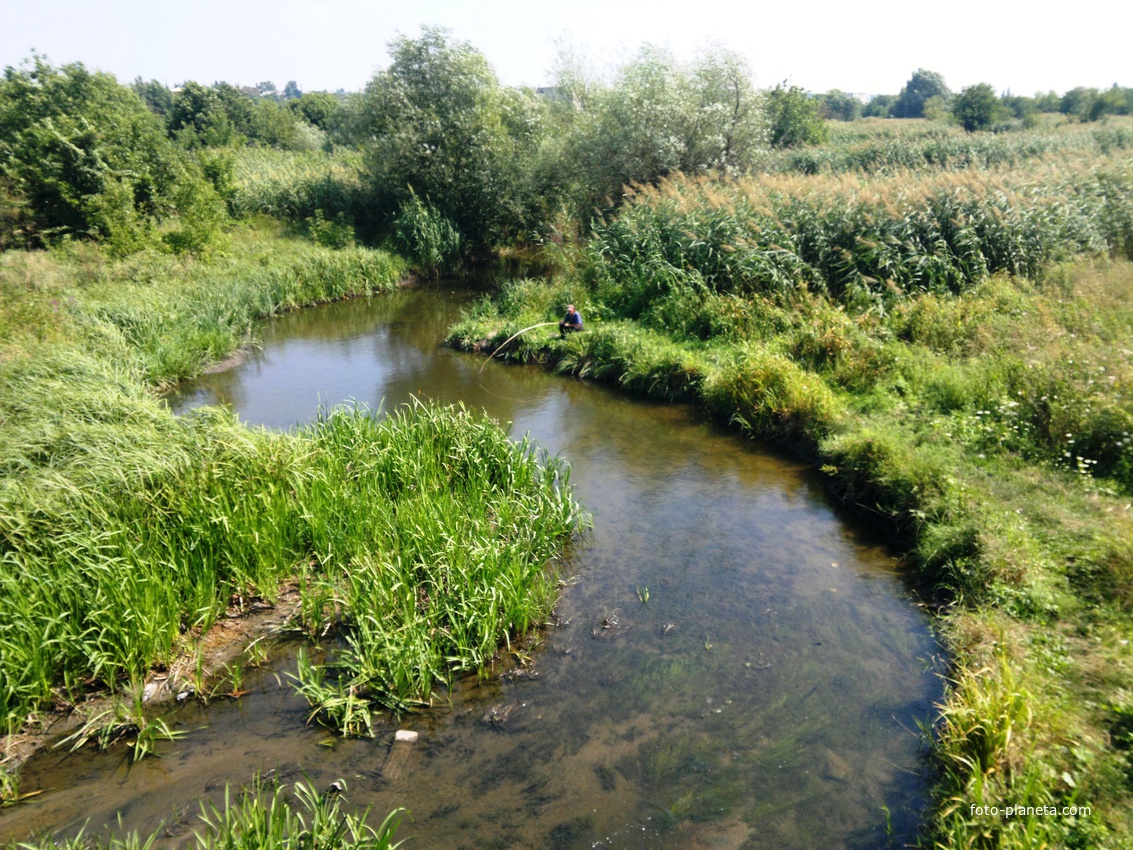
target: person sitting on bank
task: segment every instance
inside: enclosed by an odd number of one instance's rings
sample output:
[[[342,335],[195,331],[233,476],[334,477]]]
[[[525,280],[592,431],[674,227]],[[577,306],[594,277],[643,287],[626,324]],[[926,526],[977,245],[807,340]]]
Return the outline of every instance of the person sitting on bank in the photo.
[[[580,315],[576,310],[574,304],[568,304],[567,311],[564,320],[559,323],[560,337],[564,339],[568,332],[578,332],[582,330],[582,319]]]

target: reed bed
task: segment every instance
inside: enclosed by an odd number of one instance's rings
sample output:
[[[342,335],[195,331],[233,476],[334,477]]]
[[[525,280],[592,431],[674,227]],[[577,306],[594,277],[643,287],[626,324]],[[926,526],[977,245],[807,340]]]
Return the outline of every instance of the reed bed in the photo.
[[[925,173],[1024,167],[1036,160],[1054,155],[1084,154],[1091,157],[1133,150],[1133,121],[1116,117],[1103,124],[1065,123],[1059,126],[1041,126],[1025,131],[973,134],[929,122],[913,121],[863,121],[846,124],[834,122],[831,143],[821,146],[789,149],[768,153],[759,165],[767,173],[820,174],[855,172],[878,174],[893,174],[911,171]]]
[[[788,300],[801,291],[822,295],[858,312],[872,309],[882,313],[903,298],[924,293],[960,293],[997,272],[1037,278],[1050,263],[1082,254],[1133,256],[1133,160],[1104,158],[1076,161],[1044,161],[1016,171],[943,173],[928,176],[780,175],[724,183],[706,179],[673,178],[653,187],[639,187],[617,216],[595,225],[585,274],[607,304],[624,317],[639,319],[676,288],[715,294],[763,295]]]
[[[363,167],[360,153],[354,151],[318,152],[288,152],[265,148],[243,148],[234,154],[232,172],[230,206],[236,216],[269,215],[284,220],[296,221],[312,218],[320,211],[330,220],[341,213],[353,218],[362,210],[366,202],[363,193]]]

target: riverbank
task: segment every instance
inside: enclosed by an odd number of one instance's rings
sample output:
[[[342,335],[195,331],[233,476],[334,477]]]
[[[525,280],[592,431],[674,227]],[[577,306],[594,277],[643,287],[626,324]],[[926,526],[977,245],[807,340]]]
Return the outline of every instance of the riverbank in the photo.
[[[326,410],[318,422],[289,435],[245,428],[231,413],[213,409],[176,419],[154,392],[249,345],[254,321],[298,306],[385,291],[405,277],[401,261],[379,250],[322,248],[260,224],[234,235],[229,255],[201,261],[148,253],[113,262],[92,246],[77,245],[49,253],[6,253],[1,257],[0,368],[0,537],[5,565],[0,596],[0,704],[6,734],[26,733],[97,694],[110,693],[112,708],[87,731],[92,738],[126,738],[138,758],[170,730],[143,709],[154,674],[188,665],[203,678],[208,664],[201,651],[231,605],[279,603],[282,589],[291,588],[300,628],[313,636],[335,630],[352,639],[331,665],[304,665],[300,686],[325,722],[348,733],[366,731],[372,705],[403,706],[427,698],[435,683],[487,663],[502,640],[542,621],[556,592],[545,562],[584,521],[556,460],[538,462],[530,446],[512,443],[498,425],[454,407],[419,404],[390,412],[379,422],[359,408]],[[355,610],[381,611],[383,629],[356,630]],[[18,797],[18,778],[3,769],[5,799]]]
[[[555,282],[513,281],[494,300],[481,302],[450,334],[450,345],[494,348],[523,327],[559,318],[565,303],[578,304],[587,329],[566,339],[531,332],[497,355],[609,382],[650,397],[687,400],[761,438],[776,440],[820,465],[843,500],[886,528],[907,550],[911,582],[938,610],[937,626],[952,659],[951,686],[931,739],[938,772],[935,812],[926,841],[942,846],[1123,846],[1133,833],[1129,759],[1133,636],[1133,516],[1129,507],[1130,386],[1133,381],[1133,264],[1102,259],[1049,269],[1038,282],[997,275],[959,294],[927,294],[899,300],[886,310],[855,314],[821,297],[728,297],[687,290],[653,296],[649,316],[626,320],[611,303],[633,299],[633,282],[604,283],[598,260]],[[1004,819],[1004,805],[1064,808],[1089,806],[1090,814]],[[698,322],[725,332],[698,336],[688,330]]]

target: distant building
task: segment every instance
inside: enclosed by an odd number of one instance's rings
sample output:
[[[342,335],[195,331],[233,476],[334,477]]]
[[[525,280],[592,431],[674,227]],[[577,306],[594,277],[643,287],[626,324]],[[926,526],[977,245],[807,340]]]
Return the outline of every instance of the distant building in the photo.
[[[536,87],[534,90],[537,94],[553,101],[567,101],[568,95],[555,86],[544,86],[542,87]]]

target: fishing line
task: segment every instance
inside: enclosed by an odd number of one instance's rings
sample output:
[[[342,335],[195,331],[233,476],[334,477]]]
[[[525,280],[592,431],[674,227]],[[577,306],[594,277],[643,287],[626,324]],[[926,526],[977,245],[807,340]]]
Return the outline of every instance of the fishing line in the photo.
[[[488,362],[499,352],[505,348],[508,344],[522,334],[526,332],[540,327],[561,324],[556,321],[549,321],[530,326],[519,331],[507,339],[504,343],[497,347],[485,361],[478,372],[478,376],[481,375]]]

